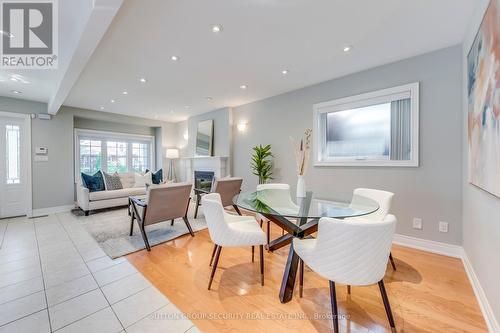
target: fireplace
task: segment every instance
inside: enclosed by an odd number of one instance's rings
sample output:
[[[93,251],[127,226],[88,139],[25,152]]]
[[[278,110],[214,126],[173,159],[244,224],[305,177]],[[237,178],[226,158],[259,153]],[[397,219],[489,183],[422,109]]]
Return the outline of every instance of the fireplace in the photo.
[[[194,188],[199,189],[206,190],[204,191],[210,192],[212,187],[213,182],[215,173],[211,171],[194,171]]]

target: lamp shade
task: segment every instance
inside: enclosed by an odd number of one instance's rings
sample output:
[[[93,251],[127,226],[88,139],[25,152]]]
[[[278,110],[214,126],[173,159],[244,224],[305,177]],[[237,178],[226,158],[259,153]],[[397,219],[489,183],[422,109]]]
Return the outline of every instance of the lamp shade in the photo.
[[[166,151],[166,158],[172,159],[179,158],[179,149],[175,148],[167,148]]]

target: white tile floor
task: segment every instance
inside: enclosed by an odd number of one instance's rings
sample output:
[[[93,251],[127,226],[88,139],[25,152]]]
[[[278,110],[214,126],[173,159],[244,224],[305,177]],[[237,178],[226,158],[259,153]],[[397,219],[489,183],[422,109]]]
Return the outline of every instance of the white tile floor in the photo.
[[[19,218],[0,220],[0,332],[32,333],[37,332],[107,332],[111,333],[126,332],[147,332],[195,333],[200,332],[170,301],[153,286],[124,258],[113,260],[106,256],[95,241],[78,222],[79,218],[68,212],[35,219]]]

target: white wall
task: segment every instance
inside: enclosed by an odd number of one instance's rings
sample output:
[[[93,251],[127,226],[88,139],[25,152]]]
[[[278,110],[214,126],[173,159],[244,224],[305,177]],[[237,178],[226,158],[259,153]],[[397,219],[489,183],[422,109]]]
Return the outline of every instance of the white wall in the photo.
[[[484,291],[492,310],[491,317],[496,316],[497,332],[500,332],[498,324],[500,320],[500,290],[499,286],[500,276],[500,199],[468,183],[468,154],[469,156],[467,137],[467,111],[468,107],[467,94],[467,56],[474,39],[488,3],[488,0],[477,0],[481,3],[479,10],[475,13],[473,22],[468,29],[463,45],[463,124],[464,134],[462,138],[463,146],[463,246]]]

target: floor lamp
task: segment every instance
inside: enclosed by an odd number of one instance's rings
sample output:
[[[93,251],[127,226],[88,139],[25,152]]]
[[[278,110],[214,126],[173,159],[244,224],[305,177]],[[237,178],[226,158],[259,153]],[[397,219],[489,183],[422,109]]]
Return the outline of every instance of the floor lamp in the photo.
[[[166,151],[166,158],[169,159],[169,168],[167,178],[167,180],[170,180],[175,181],[175,172],[174,167],[173,160],[179,158],[179,149],[175,148],[167,148]]]

